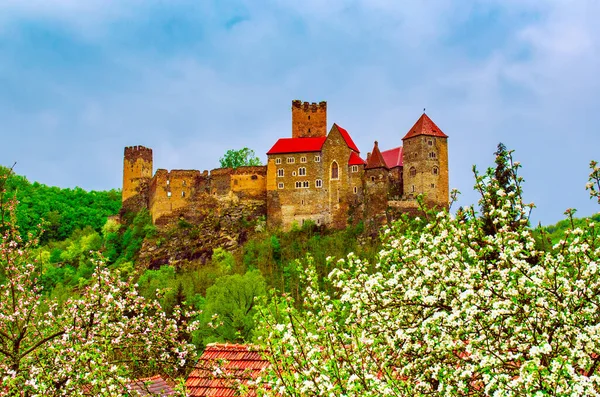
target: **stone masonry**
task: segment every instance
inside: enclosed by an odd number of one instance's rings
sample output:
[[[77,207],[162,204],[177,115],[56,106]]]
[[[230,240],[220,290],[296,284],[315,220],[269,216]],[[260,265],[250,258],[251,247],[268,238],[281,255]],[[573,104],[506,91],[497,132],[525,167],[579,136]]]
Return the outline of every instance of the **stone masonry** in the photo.
[[[267,153],[267,165],[232,169],[215,169],[211,171],[158,169],[152,177],[152,150],[141,146],[125,148],[123,176],[123,212],[149,208],[154,223],[161,224],[183,218],[193,221],[195,214],[201,214],[208,197],[221,202],[250,203],[255,208],[263,208],[268,226],[286,229],[310,221],[318,225],[339,228],[362,221],[369,225],[378,226],[402,212],[414,213],[418,211],[416,196],[422,193],[428,206],[444,209],[448,207],[448,154],[447,137],[424,112],[402,139],[403,146],[381,152],[376,141],[366,160],[361,159],[359,150],[346,130],[334,123],[327,134],[327,102],[311,103],[294,100],[292,104],[292,138],[280,138]]]

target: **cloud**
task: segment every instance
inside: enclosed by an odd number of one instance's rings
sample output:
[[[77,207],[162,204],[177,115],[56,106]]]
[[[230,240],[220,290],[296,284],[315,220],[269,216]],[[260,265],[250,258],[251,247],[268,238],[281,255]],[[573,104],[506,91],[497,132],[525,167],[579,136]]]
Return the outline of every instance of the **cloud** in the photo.
[[[594,20],[600,6],[594,2],[475,1],[467,2],[438,1],[407,3],[378,0],[288,2],[284,0],[223,2],[95,1],[24,2],[11,0],[0,3],[0,85],[0,128],[10,134],[0,151],[1,164],[17,159],[21,171],[35,180],[56,185],[103,189],[120,186],[123,146],[141,144],[154,147],[155,168],[213,168],[227,148],[248,146],[263,156],[277,138],[290,135],[290,100],[328,101],[329,124],[336,122],[348,129],[365,155],[377,138],[383,148],[396,146],[424,108],[450,137],[451,184],[464,192],[461,204],[476,202],[470,165],[491,166],[496,144],[500,141],[517,150],[515,155],[524,165],[527,198],[539,203],[535,217],[547,223],[557,221],[566,207],[578,206],[583,214],[597,211],[584,192],[587,162],[595,156],[600,138],[594,128],[600,121],[597,71],[600,63],[599,29]]]

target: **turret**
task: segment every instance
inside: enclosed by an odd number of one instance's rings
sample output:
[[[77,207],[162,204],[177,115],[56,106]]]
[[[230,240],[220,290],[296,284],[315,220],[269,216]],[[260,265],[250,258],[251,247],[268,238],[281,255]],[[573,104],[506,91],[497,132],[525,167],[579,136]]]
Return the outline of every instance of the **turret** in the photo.
[[[325,137],[327,134],[327,103],[324,101],[317,103],[302,102],[299,100],[292,100],[292,137],[295,138],[318,137]]]
[[[449,203],[448,155],[447,135],[424,113],[403,138],[403,171],[404,197],[413,198],[420,194],[424,194],[426,202],[430,205],[434,205],[443,208],[447,208]]]
[[[126,147],[124,151],[123,181],[122,194],[122,202],[124,203],[129,199],[143,193],[141,190],[147,188],[147,182],[152,178],[153,166],[153,159],[152,150],[143,146],[133,146],[131,147]]]

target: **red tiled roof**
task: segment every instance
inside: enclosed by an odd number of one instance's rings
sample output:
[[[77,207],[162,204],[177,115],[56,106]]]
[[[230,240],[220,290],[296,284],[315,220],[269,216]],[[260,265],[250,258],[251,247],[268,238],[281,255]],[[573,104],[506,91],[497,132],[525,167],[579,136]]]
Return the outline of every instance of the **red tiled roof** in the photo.
[[[334,125],[340,132],[348,147],[352,150],[358,153],[360,153],[359,149],[357,147],[353,141],[349,134],[345,129],[334,123]]]
[[[381,152],[381,153],[388,168],[392,168],[399,167],[403,166],[403,147],[401,146],[396,148],[395,148]]]
[[[138,379],[132,382],[127,386],[129,390],[136,391],[143,396],[168,396],[174,394],[174,390],[169,386],[161,376],[157,375],[149,378]]]
[[[260,372],[270,365],[269,361],[264,358],[261,350],[247,345],[227,344],[209,344],[200,358],[196,366],[186,381],[186,385],[188,396],[195,397],[203,396],[222,397],[239,396],[239,385],[249,386],[249,392],[244,396],[256,396],[256,391],[249,385],[251,381],[256,380]]]
[[[313,152],[320,151],[327,137],[318,137],[316,138],[280,138],[275,144],[267,153],[267,155],[275,154],[296,153]]]
[[[402,139],[406,139],[411,138],[415,136],[422,135],[435,136],[445,138],[449,137],[442,132],[436,124],[435,124],[424,112],[414,125]]]
[[[351,152],[348,162],[348,165],[365,165],[366,163],[366,161],[361,158],[355,151]]]
[[[384,168],[388,168],[384,159],[378,147],[378,143],[379,142],[375,141],[373,150],[370,156],[367,161],[367,165],[366,165],[365,169]]]

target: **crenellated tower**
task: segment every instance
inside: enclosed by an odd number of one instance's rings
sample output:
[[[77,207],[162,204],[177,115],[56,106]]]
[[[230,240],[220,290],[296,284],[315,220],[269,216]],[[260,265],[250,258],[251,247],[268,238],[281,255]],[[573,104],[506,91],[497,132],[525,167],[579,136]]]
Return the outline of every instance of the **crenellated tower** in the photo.
[[[148,184],[152,177],[153,167],[153,158],[152,149],[141,146],[133,146],[131,147],[126,147],[124,151],[123,179],[122,194],[122,199],[123,207],[130,210],[139,210],[141,206],[146,205]]]
[[[449,203],[448,153],[448,136],[424,113],[403,138],[403,183],[404,197],[410,199],[420,194],[424,194],[427,203],[441,208],[447,208]]]
[[[292,100],[292,138],[326,137],[327,133],[327,103],[324,101],[316,103],[303,102],[299,100]]]

